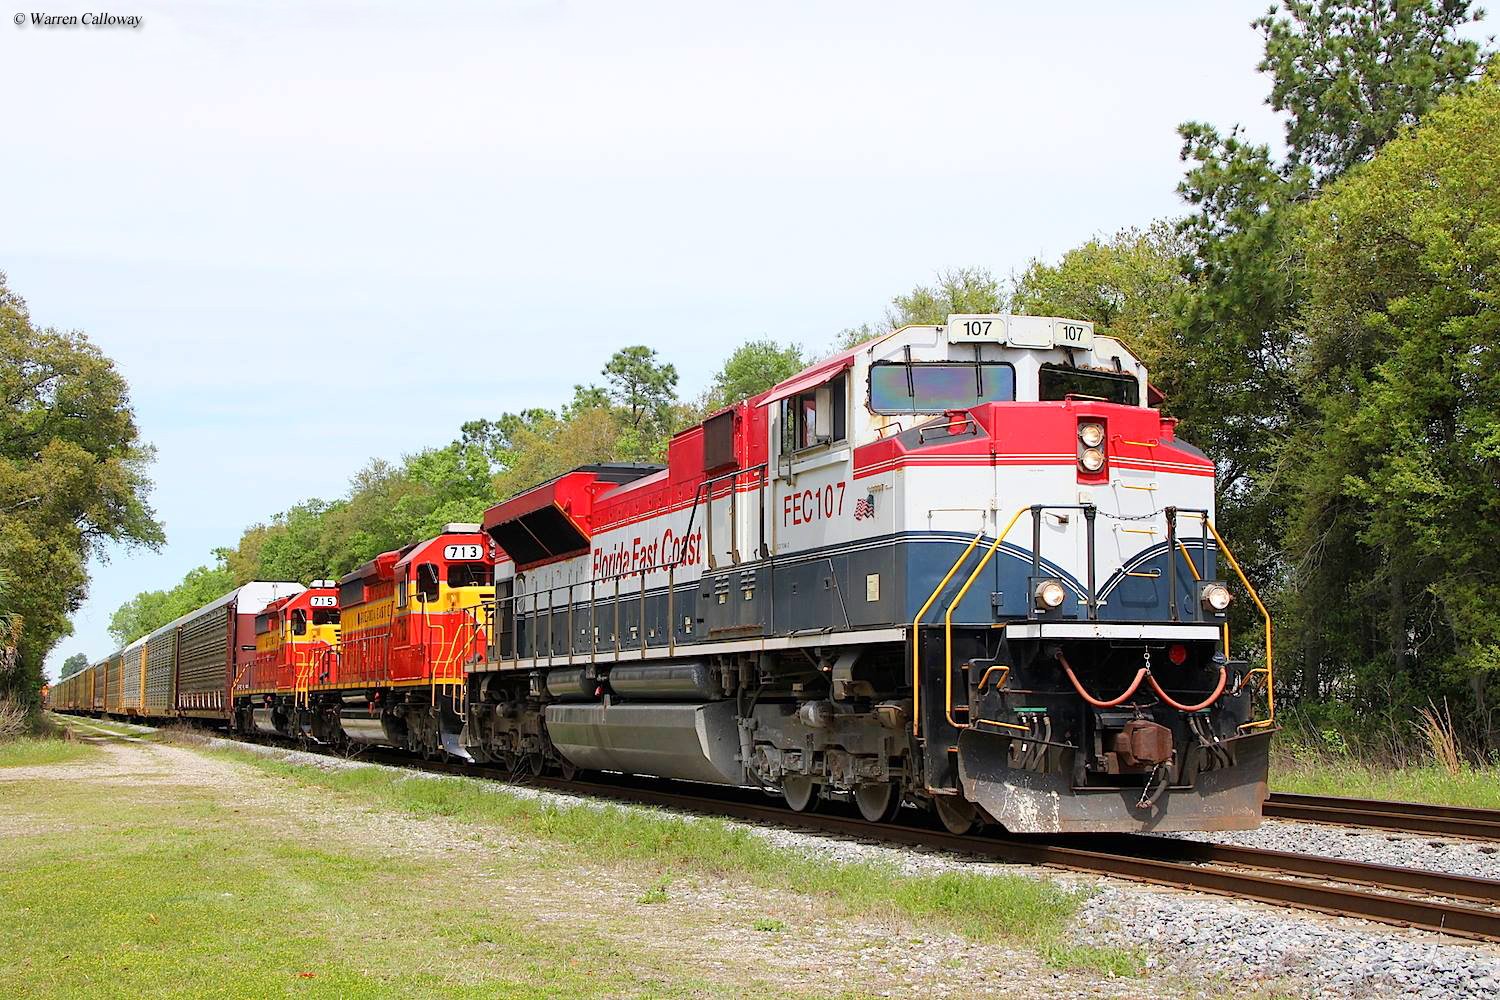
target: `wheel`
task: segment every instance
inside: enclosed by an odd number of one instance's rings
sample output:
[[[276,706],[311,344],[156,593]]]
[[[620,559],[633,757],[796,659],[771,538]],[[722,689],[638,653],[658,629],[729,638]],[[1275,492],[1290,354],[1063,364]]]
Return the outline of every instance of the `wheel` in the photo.
[[[964,835],[973,831],[978,825],[978,810],[974,804],[958,795],[940,795],[933,798],[934,806],[939,818],[947,830],[956,835]]]
[[[859,785],[854,791],[854,798],[861,816],[868,821],[880,823],[892,821],[899,812],[902,799],[900,786],[894,782],[879,782]]]
[[[546,761],[542,754],[538,753],[531,753],[527,755],[527,769],[532,778],[541,777],[545,770],[546,765]]]
[[[566,760],[559,760],[559,771],[562,778],[567,781],[572,781],[577,775],[579,770],[577,766]]]
[[[789,807],[798,812],[810,811],[816,807],[821,798],[821,788],[811,777],[800,775],[784,777],[782,783],[783,795]]]

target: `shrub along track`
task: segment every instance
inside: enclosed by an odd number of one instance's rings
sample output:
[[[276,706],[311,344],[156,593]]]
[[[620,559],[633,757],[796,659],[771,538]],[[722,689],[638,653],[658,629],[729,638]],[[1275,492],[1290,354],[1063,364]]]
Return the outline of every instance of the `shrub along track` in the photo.
[[[1210,893],[1486,941],[1500,940],[1500,881],[1316,856],[1144,835],[1104,835],[1061,838],[1017,836],[991,832],[964,836],[921,825],[916,813],[904,812],[896,823],[877,823],[831,811],[798,813],[749,789],[691,786],[637,777],[600,775],[589,779],[518,775],[499,768],[420,758],[398,751],[370,747],[350,759],[460,776],[476,777],[575,795],[626,802],[884,843],[943,850],[1001,862],[1033,865]],[[240,738],[244,741],[340,757],[332,748],[279,738]]]
[[[1263,806],[1264,815],[1268,817],[1412,833],[1500,841],[1500,810],[1413,802],[1389,801],[1287,793],[1272,793]]]

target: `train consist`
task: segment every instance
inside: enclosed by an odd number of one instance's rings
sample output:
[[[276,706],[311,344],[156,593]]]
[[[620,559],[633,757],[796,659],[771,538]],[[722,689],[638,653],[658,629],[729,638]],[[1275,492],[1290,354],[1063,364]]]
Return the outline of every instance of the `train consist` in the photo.
[[[489,508],[480,524],[460,524],[313,587],[254,582],[57,684],[51,698],[59,710],[146,716],[209,715],[238,730],[271,732],[338,746],[383,745],[540,772],[594,770],[763,788],[803,811],[826,799],[850,799],[869,820],[890,820],[903,805],[930,809],[955,832],[989,822],[1024,833],[1248,828],[1259,823],[1275,709],[1270,621],[1213,523],[1214,466],[1155,408],[1145,369],[1123,344],[1076,320],[965,314],[938,326],[910,326],[844,352],[673,437],[665,465],[586,465]],[[1264,618],[1255,665],[1231,657],[1227,569]]]

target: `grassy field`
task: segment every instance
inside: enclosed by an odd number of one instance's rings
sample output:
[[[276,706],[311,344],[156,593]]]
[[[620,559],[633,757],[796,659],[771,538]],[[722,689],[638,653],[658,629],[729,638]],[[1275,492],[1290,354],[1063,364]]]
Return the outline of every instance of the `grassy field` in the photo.
[[[94,747],[83,743],[57,738],[21,737],[0,742],[0,767],[13,767],[55,764],[84,759],[100,752]]]
[[[1270,784],[1273,791],[1419,802],[1500,809],[1500,767],[1464,767],[1457,776],[1436,764],[1398,768],[1386,768],[1350,759],[1326,758],[1318,760],[1278,760],[1272,769]]]
[[[933,924],[978,940],[1022,941],[1037,946],[1048,961],[1061,967],[1090,968],[1117,976],[1137,973],[1140,957],[1134,953],[1058,944],[1056,939],[1083,898],[1080,893],[1016,875],[948,872],[936,875],[906,875],[887,865],[833,863],[780,849],[744,828],[708,818],[674,816],[607,805],[558,805],[508,793],[490,782],[368,768],[333,771],[275,761],[247,751],[219,750],[210,752],[294,781],[417,815],[445,817],[509,830],[525,839],[546,841],[595,860],[646,867],[661,874],[658,892],[664,892],[673,877],[688,873],[737,876],[763,887],[788,887],[829,900],[848,916],[893,916]]]
[[[433,866],[371,857],[270,838],[237,837],[233,812],[194,793],[147,805],[85,785],[55,787],[44,809],[67,828],[32,841],[7,843],[0,878],[0,951],[10,957],[0,975],[0,991],[12,998],[94,996],[259,997],[287,995],[349,998],[397,996],[496,997],[594,996],[629,992],[637,974],[608,960],[587,960],[594,942],[543,935],[515,920],[467,911],[441,890],[452,887]],[[495,974],[474,974],[475,952]]]
[[[484,782],[362,768],[332,771],[272,761],[243,751],[194,751],[137,742],[120,780],[57,781],[55,770],[31,779],[16,771],[0,790],[0,996],[22,998],[93,996],[241,997],[868,996],[865,988],[844,984],[800,994],[807,970],[826,963],[804,933],[813,925],[837,936],[859,921],[888,930],[850,942],[828,941],[855,963],[885,961],[918,945],[918,935],[955,931],[999,964],[1019,948],[1052,986],[1052,976],[1136,975],[1143,955],[1071,944],[1064,932],[1082,894],[1016,876],[965,874],[910,876],[880,865],[844,865],[802,858],[728,824],[607,807],[546,805]],[[179,780],[171,768],[144,776],[138,762],[163,753],[201,755],[223,772],[250,776],[261,797],[239,792],[243,778],[210,789]],[[778,979],[761,961],[684,963],[684,948],[715,955],[778,954],[784,946],[793,957]],[[328,824],[351,815],[402,847],[415,836],[423,850],[372,846],[352,833],[329,835]],[[489,839],[525,848],[478,849]],[[88,753],[105,753],[87,745],[49,741]],[[676,939],[663,941],[662,920]]]

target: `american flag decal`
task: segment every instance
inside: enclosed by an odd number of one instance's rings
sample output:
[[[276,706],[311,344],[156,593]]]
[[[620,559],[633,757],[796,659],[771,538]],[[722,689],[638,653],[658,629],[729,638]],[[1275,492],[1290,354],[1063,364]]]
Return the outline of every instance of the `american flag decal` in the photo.
[[[856,521],[875,517],[875,498],[873,494],[869,494],[866,498],[861,499],[857,501],[854,507],[854,517]]]

